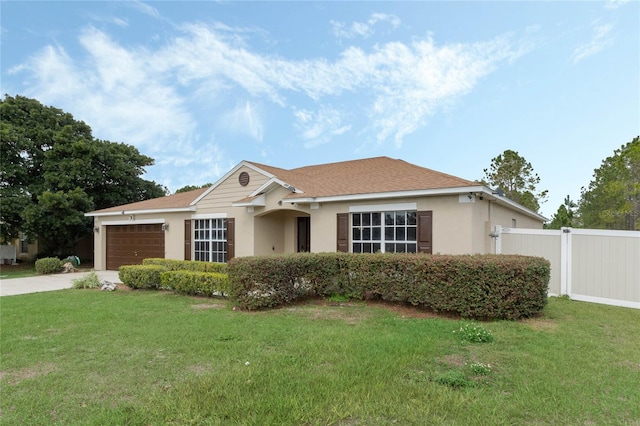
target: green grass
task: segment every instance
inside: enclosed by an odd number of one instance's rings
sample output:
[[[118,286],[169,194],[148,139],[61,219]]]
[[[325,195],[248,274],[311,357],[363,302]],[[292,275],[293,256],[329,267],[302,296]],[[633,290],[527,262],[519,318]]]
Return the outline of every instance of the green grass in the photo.
[[[324,306],[312,303],[259,312],[233,311],[229,302],[148,291],[123,291],[67,290],[1,298],[0,424],[120,425],[215,424],[280,425],[569,424],[640,424],[640,347],[638,343],[640,311],[552,298],[541,318],[524,321],[479,323],[494,336],[491,343],[464,343],[456,332],[467,322],[444,318],[414,318],[404,313],[358,303]]]
[[[4,279],[19,278],[33,276],[38,275],[33,264],[21,264],[17,265],[0,265],[0,279]]]

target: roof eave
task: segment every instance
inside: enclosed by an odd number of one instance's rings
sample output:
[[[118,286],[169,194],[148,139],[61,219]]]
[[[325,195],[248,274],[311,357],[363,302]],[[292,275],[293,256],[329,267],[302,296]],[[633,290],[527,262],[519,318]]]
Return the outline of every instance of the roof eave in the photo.
[[[266,206],[266,199],[265,194],[262,194],[249,201],[244,201],[232,202],[232,207],[262,207]]]
[[[472,186],[416,190],[358,194],[352,194],[318,197],[294,197],[281,199],[283,203],[312,203],[333,202],[356,201],[361,201],[369,199],[387,199],[411,197],[453,195],[470,194],[468,193],[481,194],[484,196],[491,197],[491,201],[497,201],[501,204],[506,205],[528,216],[544,222],[549,221],[546,217],[534,212],[511,200],[497,194],[489,188],[482,185],[476,185]]]
[[[169,213],[174,213],[196,211],[196,206],[187,206],[189,207],[165,208],[152,209],[128,210],[120,210],[105,212],[92,212],[84,213],[85,217],[97,217],[114,216],[123,215],[146,214]]]
[[[350,194],[329,196],[311,197],[297,197],[285,198],[281,201],[288,203],[307,203],[330,202],[353,201],[358,201],[370,199],[384,199],[408,197],[448,195],[465,194],[471,192],[483,192],[483,186],[472,186],[468,187],[444,188],[384,192],[376,193],[370,193]]]

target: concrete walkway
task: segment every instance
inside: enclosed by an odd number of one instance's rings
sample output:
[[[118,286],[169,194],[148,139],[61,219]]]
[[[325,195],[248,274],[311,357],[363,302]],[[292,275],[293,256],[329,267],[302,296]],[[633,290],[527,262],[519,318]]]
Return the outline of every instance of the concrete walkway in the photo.
[[[24,278],[0,279],[0,296],[7,296],[48,291],[60,290],[74,287],[72,282],[76,279],[81,278],[90,272],[76,272],[74,273],[60,274],[38,275]],[[114,283],[122,283],[118,277],[118,271],[95,271],[101,281],[105,280]]]

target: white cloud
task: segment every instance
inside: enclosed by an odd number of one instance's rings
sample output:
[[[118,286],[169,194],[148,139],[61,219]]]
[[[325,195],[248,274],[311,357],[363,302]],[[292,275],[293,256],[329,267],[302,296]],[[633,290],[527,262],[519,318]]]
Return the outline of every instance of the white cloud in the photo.
[[[329,107],[323,107],[316,112],[303,109],[299,110],[294,110],[294,116],[296,120],[295,128],[299,131],[301,136],[305,142],[305,147],[310,148],[326,143],[334,136],[341,135],[350,130],[351,126],[342,123],[342,114],[336,109]]]
[[[370,37],[373,33],[373,27],[380,22],[385,22],[390,24],[395,29],[400,25],[401,21],[397,16],[393,15],[379,13],[375,13],[365,22],[360,22],[354,21],[349,26],[343,22],[331,21],[331,23],[334,35],[339,38],[348,38],[361,37],[365,38]]]
[[[129,24],[127,20],[125,19],[120,18],[112,16],[103,16],[94,14],[90,14],[91,21],[92,20],[98,22],[104,22],[108,23],[113,24],[119,27],[124,28],[128,27]]]
[[[609,33],[610,33],[613,28],[613,24],[605,24],[601,25],[596,23],[592,27],[593,33],[590,41],[575,48],[571,59],[573,64],[576,64],[581,61],[600,52],[604,49],[611,46],[613,44],[613,40]]]
[[[157,160],[170,162],[172,157],[193,155],[195,163],[199,154],[193,147],[199,139],[196,118],[199,108],[192,105],[195,99],[211,102],[229,95],[247,100],[229,108],[221,102],[215,107],[227,109],[217,114],[225,118],[228,128],[247,134],[260,143],[264,138],[264,125],[258,106],[266,102],[293,112],[292,119],[307,148],[320,145],[353,129],[367,140],[382,143],[390,141],[399,146],[405,137],[424,125],[429,118],[473,89],[479,80],[495,70],[501,63],[512,60],[522,54],[522,48],[507,37],[500,37],[482,43],[438,45],[430,38],[406,43],[394,42],[378,45],[368,51],[352,46],[345,48],[334,62],[321,57],[296,60],[254,52],[245,39],[228,26],[220,33],[220,23],[210,27],[194,24],[181,27],[182,33],[163,45],[154,49],[119,45],[104,32],[91,28],[85,29],[79,38],[85,56],[72,58],[61,47],[48,47],[25,63],[14,68],[15,73],[27,74],[28,93],[44,102],[62,107],[89,123],[99,137],[133,144],[156,156]],[[365,118],[350,117],[347,124],[344,114],[330,105],[345,104],[352,96],[356,96]],[[382,21],[399,24],[391,15],[373,15],[366,24],[371,25]]]
[[[250,137],[259,142],[263,142],[263,122],[256,106],[248,101],[240,105],[225,114],[222,119],[223,126],[236,133],[249,135]]]
[[[629,0],[608,0],[605,4],[605,8],[608,9],[616,9],[621,7],[629,3]]]
[[[129,5],[142,13],[155,18],[160,18],[160,13],[156,8],[138,0],[135,0],[127,3]]]

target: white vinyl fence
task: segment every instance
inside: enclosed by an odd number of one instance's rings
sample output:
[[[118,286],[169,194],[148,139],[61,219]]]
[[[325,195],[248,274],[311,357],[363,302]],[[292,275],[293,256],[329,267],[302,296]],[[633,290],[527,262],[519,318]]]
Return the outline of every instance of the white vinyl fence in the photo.
[[[495,246],[496,254],[515,254],[545,257],[551,263],[551,276],[549,288],[549,295],[566,295],[576,300],[614,305],[640,309],[640,231],[618,231],[566,228],[559,230],[548,230],[505,228],[497,226],[493,235],[496,239]]]

